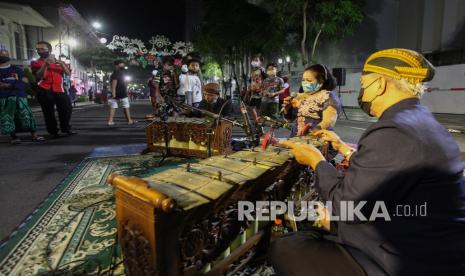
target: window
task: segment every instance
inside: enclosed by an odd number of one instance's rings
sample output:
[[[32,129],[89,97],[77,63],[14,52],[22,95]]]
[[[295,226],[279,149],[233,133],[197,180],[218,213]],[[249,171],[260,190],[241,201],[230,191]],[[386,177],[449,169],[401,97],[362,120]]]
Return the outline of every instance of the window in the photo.
[[[22,48],[23,50],[22,40],[20,38],[20,34],[18,32],[14,32],[15,47],[16,53],[16,59],[20,60],[24,58],[23,55]]]
[[[32,34],[34,30],[35,32],[36,27],[32,27],[32,26],[27,29],[26,30],[26,43],[27,59],[32,59],[35,53],[34,47],[35,46],[31,45],[31,32]]]

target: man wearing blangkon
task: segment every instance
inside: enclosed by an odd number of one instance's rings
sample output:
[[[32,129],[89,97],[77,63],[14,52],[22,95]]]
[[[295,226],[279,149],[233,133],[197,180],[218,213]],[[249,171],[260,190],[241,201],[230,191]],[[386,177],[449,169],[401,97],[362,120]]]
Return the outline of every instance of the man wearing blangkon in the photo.
[[[418,52],[402,49],[389,49],[373,53],[365,63],[362,76],[359,103],[364,111],[380,119],[363,133],[358,144],[358,150],[354,152],[333,132],[324,130],[314,133],[330,143],[335,149],[351,160],[345,177],[338,176],[335,168],[325,161],[320,152],[312,146],[287,142],[282,143],[291,148],[298,162],[311,166],[317,173],[317,187],[323,200],[332,202],[332,215],[339,215],[339,205],[340,201],[368,202],[362,210],[363,214],[373,206],[375,201],[384,201],[391,220],[378,219],[374,221],[335,221],[325,224],[331,231],[330,235],[322,236],[299,233],[287,236],[276,241],[271,248],[270,257],[275,268],[283,275],[465,275],[465,181],[463,176],[464,164],[457,145],[446,129],[439,124],[428,109],[420,104],[419,99],[423,90],[423,83],[433,79],[434,69]],[[427,210],[425,216],[400,216],[397,206],[420,206],[426,204]]]

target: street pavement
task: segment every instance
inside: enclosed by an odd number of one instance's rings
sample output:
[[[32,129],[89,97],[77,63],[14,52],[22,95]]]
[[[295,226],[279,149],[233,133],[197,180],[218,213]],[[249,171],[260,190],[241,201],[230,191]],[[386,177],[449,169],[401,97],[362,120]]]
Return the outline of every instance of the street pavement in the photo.
[[[145,101],[133,105],[132,109],[135,119],[140,122],[133,126],[127,126],[122,110],[118,110],[116,116],[116,124],[113,128],[106,125],[106,120],[109,109],[101,105],[94,104],[85,106],[79,105],[73,111],[72,123],[74,130],[79,134],[49,141],[39,144],[26,141],[29,139],[27,132],[19,136],[27,142],[19,145],[10,145],[8,137],[0,136],[0,240],[9,234],[35,207],[39,205],[53,189],[81,160],[87,156],[97,147],[131,144],[144,143],[145,137],[143,117],[150,112],[151,108],[149,103]],[[38,125],[38,134],[46,136],[45,127],[39,107],[33,109]]]
[[[120,145],[141,144],[145,142],[144,117],[152,111],[149,102],[145,100],[132,103],[131,111],[134,118],[140,122],[133,126],[127,126],[122,111],[118,109],[114,128],[106,126],[106,118],[109,110],[106,106],[86,103],[80,104],[74,109],[72,121],[73,128],[79,133],[69,137],[65,137],[40,144],[28,142],[28,135],[23,133],[20,137],[27,141],[19,145],[10,145],[8,137],[0,136],[0,240],[4,238],[38,206],[61,180],[84,158],[90,154],[97,148]],[[367,116],[358,109],[346,109],[346,113],[350,121],[343,117],[338,121],[335,129],[342,139],[350,143],[355,143],[363,132],[375,119]],[[445,126],[463,133],[453,133],[463,152],[465,152],[465,116],[441,115],[436,116]],[[35,113],[38,124],[38,133],[45,135],[42,115],[39,108],[34,108]],[[277,136],[283,138],[288,137],[289,133],[287,130],[276,130]],[[234,129],[234,133],[240,135],[240,130]]]

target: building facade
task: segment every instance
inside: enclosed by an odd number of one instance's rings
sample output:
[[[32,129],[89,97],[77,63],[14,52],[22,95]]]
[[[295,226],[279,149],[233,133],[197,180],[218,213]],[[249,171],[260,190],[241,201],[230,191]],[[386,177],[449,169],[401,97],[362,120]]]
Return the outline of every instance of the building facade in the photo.
[[[465,59],[465,0],[368,0],[364,9],[365,17],[361,25],[356,28],[352,35],[335,42],[327,42],[323,39],[316,50],[316,60],[327,65],[331,68],[345,68],[347,73],[346,78],[346,85],[341,86],[341,92],[342,101],[345,106],[358,106],[357,101],[358,92],[360,88],[359,80],[364,61],[372,53],[381,49],[394,48],[407,48],[423,53],[436,67],[436,76],[430,84],[430,93],[425,94],[423,101],[433,112],[465,114]],[[297,68],[292,67],[297,73],[293,83],[295,87],[300,82],[299,77],[303,69],[299,60]]]
[[[75,55],[75,51],[89,49],[100,45],[99,39],[92,27],[71,4],[61,4],[58,6],[49,6],[38,3],[31,6],[4,2],[0,2],[0,41],[6,45],[10,52],[13,64],[28,67],[31,61],[38,58],[35,48],[38,41],[47,41],[51,43],[53,49],[51,54],[69,64],[72,70],[72,74],[67,81],[68,88],[71,84],[76,86],[79,94],[85,94],[91,87],[95,92],[98,83],[101,82],[93,68],[85,67]]]
[[[0,40],[8,49],[13,63],[19,65],[27,65],[33,57],[35,53],[35,42],[39,41],[43,39],[43,30],[55,27],[52,23],[35,10],[29,6],[3,2],[0,2]]]

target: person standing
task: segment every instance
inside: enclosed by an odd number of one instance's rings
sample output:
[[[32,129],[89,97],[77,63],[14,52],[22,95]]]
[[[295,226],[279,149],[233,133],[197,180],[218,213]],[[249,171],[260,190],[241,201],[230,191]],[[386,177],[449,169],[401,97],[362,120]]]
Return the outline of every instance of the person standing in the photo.
[[[71,102],[74,107],[76,106],[77,94],[77,90],[75,86],[73,85],[72,84],[69,90],[69,95]]]
[[[107,85],[103,85],[102,92],[102,97],[103,103],[104,105],[108,104],[108,100],[111,96],[111,91],[109,90]]]
[[[114,116],[117,108],[118,108],[120,104],[124,111],[125,116],[127,120],[127,125],[132,125],[136,122],[131,119],[130,110],[130,106],[128,96],[126,83],[124,77],[125,63],[121,60],[114,61],[115,69],[110,78],[111,92],[111,97],[108,101],[110,107],[110,111],[107,126],[114,126]]]
[[[88,91],[89,102],[92,102],[93,100],[93,93],[94,95],[93,90],[91,86]]]
[[[39,41],[36,46],[37,52],[40,57],[38,60],[31,62],[31,68],[38,81],[37,88],[37,98],[41,106],[44,117],[47,130],[52,138],[59,138],[57,123],[55,116],[55,105],[58,113],[60,124],[61,133],[68,135],[77,134],[71,130],[70,120],[72,107],[68,95],[64,92],[63,79],[64,74],[70,75],[70,70],[63,61],[57,60],[53,54],[51,54],[52,48],[51,44],[45,41]]]
[[[244,96],[243,99],[248,106],[249,106],[252,111],[254,119],[257,123],[258,120],[258,114],[260,109],[262,98],[263,84],[263,80],[267,77],[265,71],[265,70],[262,66],[264,59],[261,54],[257,54],[252,58],[251,65],[251,72],[250,83]]]
[[[196,57],[192,57],[187,60],[188,72],[179,76],[180,85],[180,89],[178,91],[178,95],[185,98],[185,103],[194,107],[198,107],[202,100],[201,85],[201,81],[198,75],[200,68],[200,59]]]
[[[46,141],[43,137],[38,136],[35,132],[36,128],[36,123],[32,112],[28,104],[25,89],[25,84],[23,81],[23,70],[17,67],[10,65],[9,53],[5,46],[1,43],[0,48],[0,129],[2,134],[6,135],[10,135],[12,144],[20,143],[22,141],[17,137],[16,133],[20,131],[29,131],[33,141],[38,142]]]
[[[179,86],[179,78],[175,70],[174,63],[174,58],[171,56],[164,56],[162,59],[162,70],[157,71],[157,75],[154,80],[155,83],[156,97],[162,96],[164,100],[166,97],[171,98],[176,97]]]
[[[284,100],[285,99],[290,96],[290,89],[289,80],[287,76],[286,76],[282,78],[284,82],[284,92],[281,94],[279,94],[279,108],[280,110],[283,104]]]
[[[277,76],[277,66],[273,63],[267,64],[267,78],[263,81],[263,85],[262,98],[260,110],[260,117],[267,116],[272,118],[276,118],[278,110],[279,102],[279,95],[285,91],[284,87],[284,83],[283,79]]]
[[[161,103],[162,100],[161,97],[159,89],[160,78],[158,75],[158,70],[153,70],[152,72],[152,76],[149,80],[148,83],[150,102],[152,106],[154,113],[157,113],[157,104]]]

